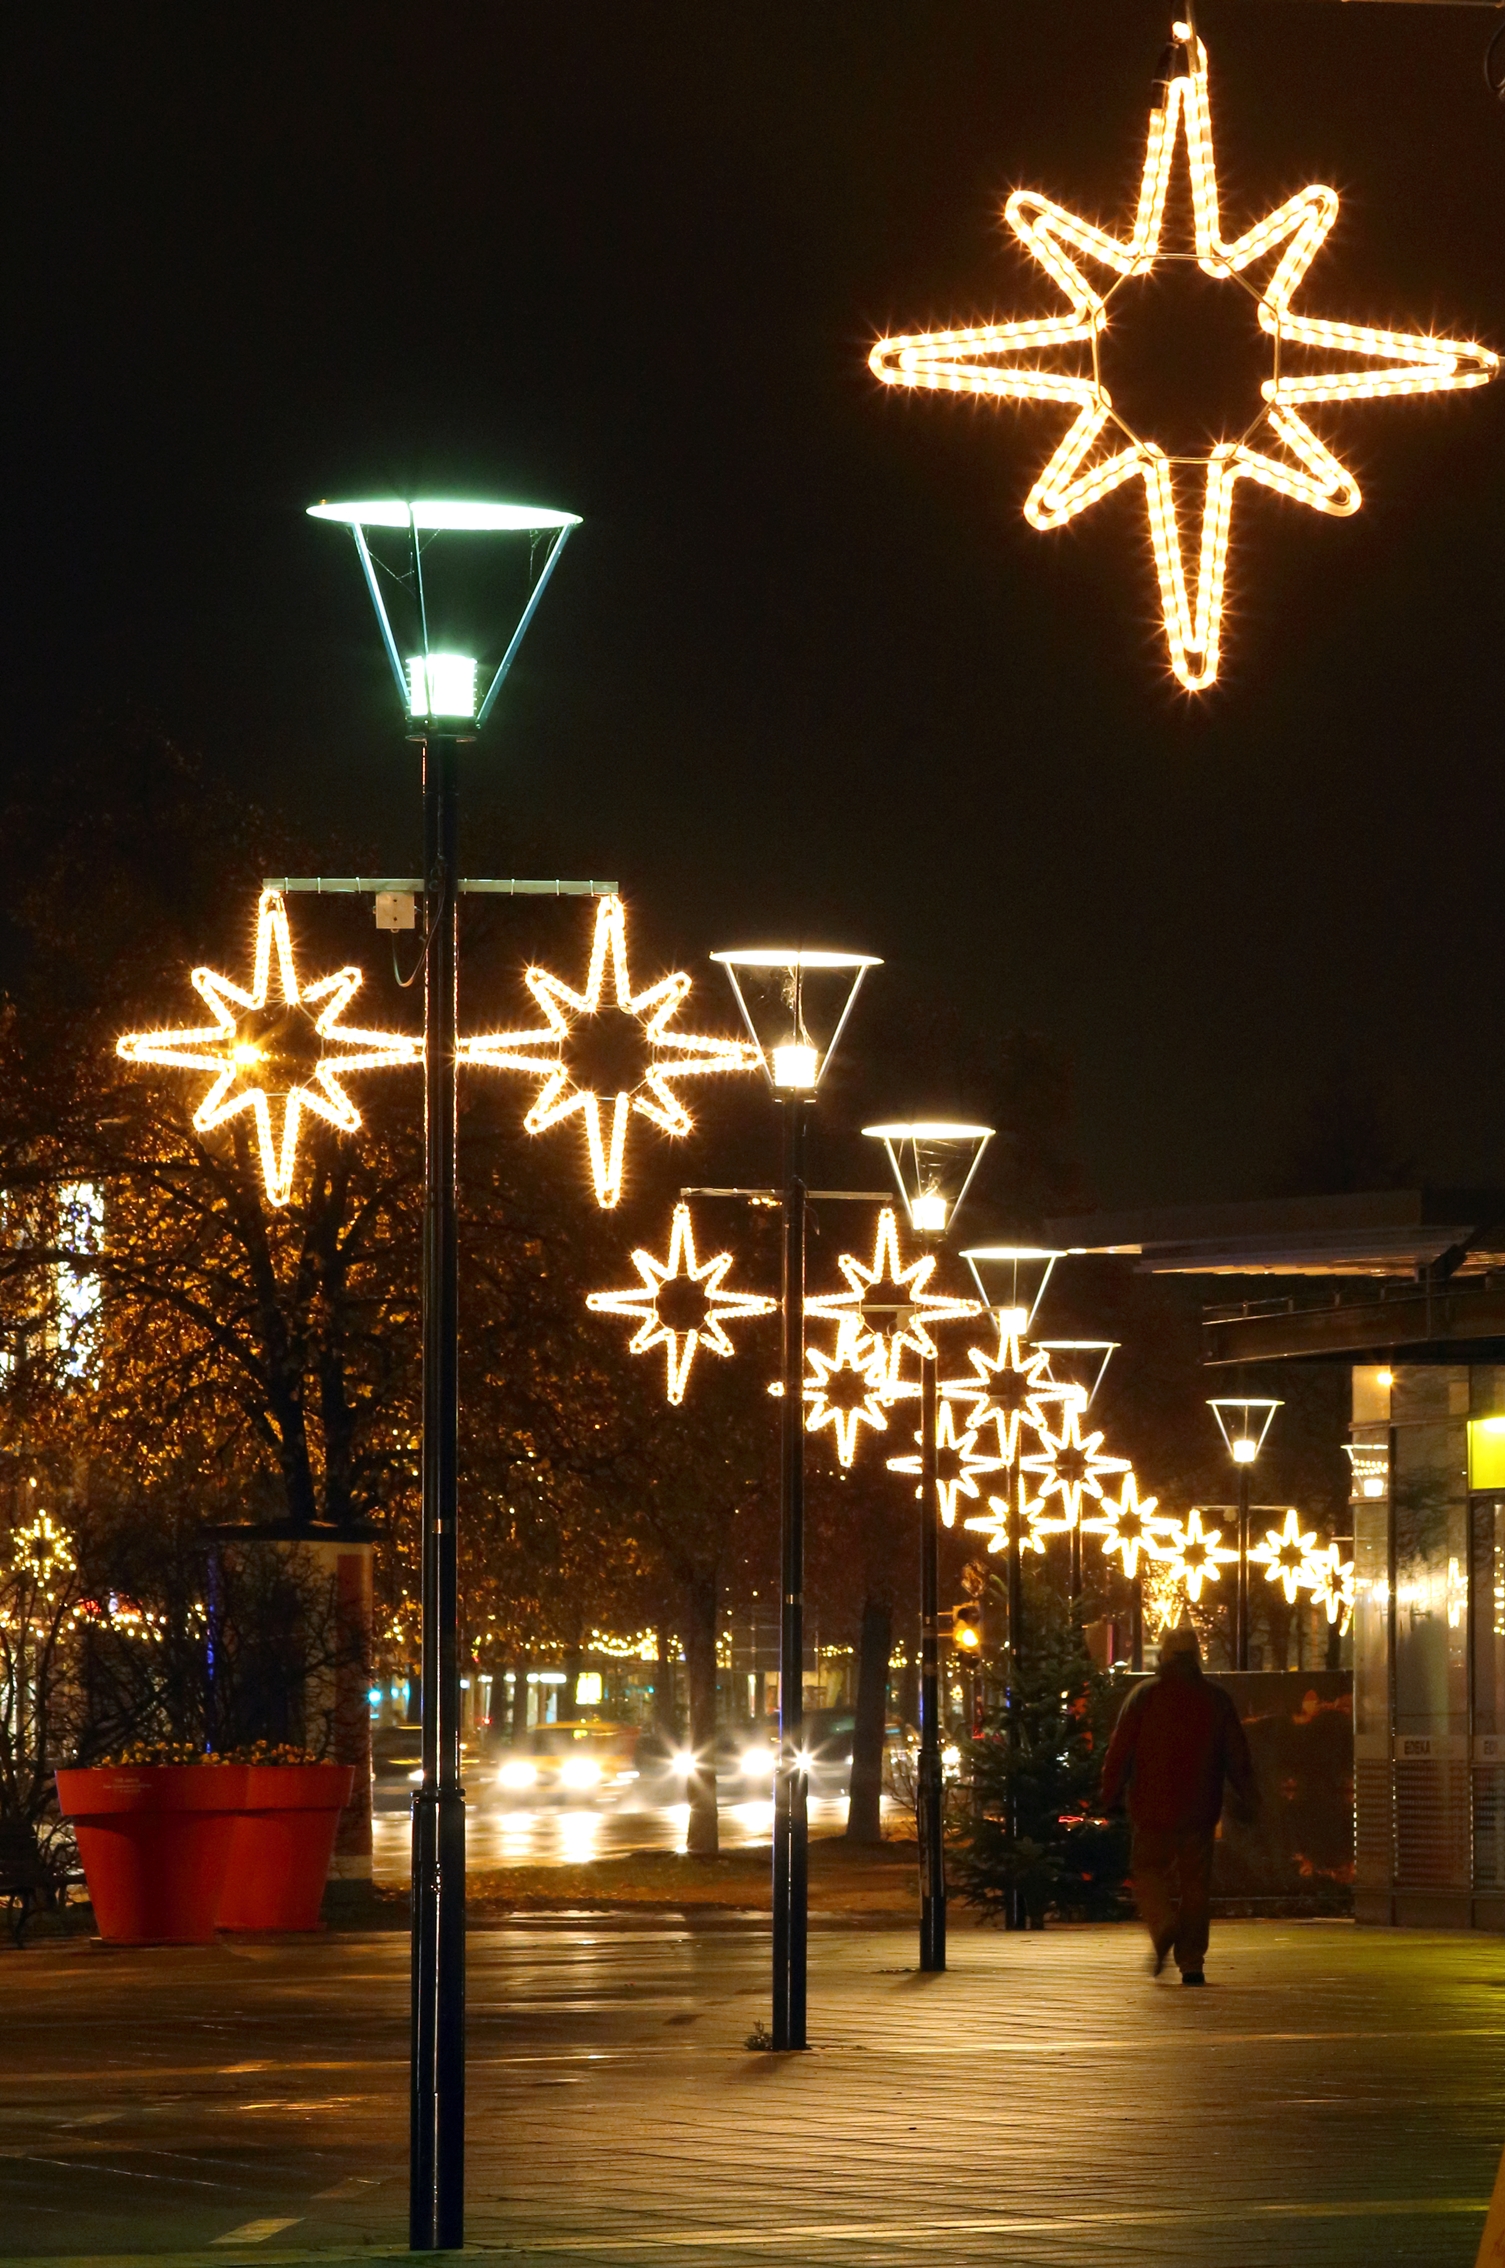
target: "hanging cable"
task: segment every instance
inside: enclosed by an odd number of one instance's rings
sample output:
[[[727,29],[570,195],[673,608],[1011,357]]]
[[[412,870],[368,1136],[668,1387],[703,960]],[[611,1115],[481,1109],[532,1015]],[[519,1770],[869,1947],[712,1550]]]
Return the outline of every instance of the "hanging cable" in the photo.
[[[1486,86],[1496,100],[1505,102],[1505,61],[1497,62],[1505,37],[1505,6],[1502,6],[1501,19],[1495,28],[1488,43],[1483,60],[1483,73]]]

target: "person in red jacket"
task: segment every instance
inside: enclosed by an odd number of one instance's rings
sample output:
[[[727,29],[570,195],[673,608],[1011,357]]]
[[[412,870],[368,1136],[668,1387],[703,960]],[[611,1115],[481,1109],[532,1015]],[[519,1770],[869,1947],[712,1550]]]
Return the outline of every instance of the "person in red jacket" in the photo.
[[[1237,1816],[1252,1819],[1258,1804],[1249,1746],[1231,1696],[1204,1677],[1195,1630],[1182,1623],[1162,1639],[1158,1674],[1130,1694],[1119,1716],[1105,1760],[1102,1791],[1105,1808],[1112,1809],[1126,1795],[1132,1831],[1131,1875],[1139,1911],[1152,1939],[1152,1972],[1158,1976],[1172,1950],[1184,1985],[1202,1986],[1210,1926],[1210,1890],[1214,1841],[1228,1783]]]

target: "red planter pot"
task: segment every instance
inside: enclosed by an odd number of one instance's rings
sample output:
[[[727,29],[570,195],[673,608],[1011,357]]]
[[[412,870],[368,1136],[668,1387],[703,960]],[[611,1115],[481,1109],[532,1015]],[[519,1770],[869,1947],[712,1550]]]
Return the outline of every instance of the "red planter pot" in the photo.
[[[353,1788],[354,1768],[345,1764],[250,1766],[242,1807],[234,1823],[228,1870],[219,1910],[220,1928],[249,1931],[312,1931],[319,1927],[322,1898],[341,1813]]]
[[[115,1943],[212,1943],[237,1814],[244,1803],[248,1774],[244,1766],[208,1765],[99,1767],[57,1771],[59,1810],[73,1825],[100,1936]]]

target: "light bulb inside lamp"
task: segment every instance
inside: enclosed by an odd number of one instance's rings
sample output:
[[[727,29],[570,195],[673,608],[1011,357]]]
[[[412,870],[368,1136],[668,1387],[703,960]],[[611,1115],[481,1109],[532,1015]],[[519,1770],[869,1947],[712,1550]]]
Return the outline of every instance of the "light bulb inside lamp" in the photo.
[[[407,663],[410,714],[414,717],[444,717],[472,720],[476,712],[476,660],[463,654],[444,652],[410,658]]]
[[[938,1234],[944,1231],[947,1224],[948,1207],[945,1197],[931,1190],[916,1195],[911,1208],[912,1225],[917,1232],[923,1234]]]
[[[1231,1452],[1234,1463],[1242,1465],[1251,1465],[1255,1462],[1258,1452],[1258,1444],[1253,1438],[1248,1436],[1235,1439],[1231,1444]]]
[[[791,1090],[812,1090],[816,1085],[819,1067],[818,1050],[812,1044],[793,1042],[773,1047],[772,1051],[773,1081],[776,1088]]]

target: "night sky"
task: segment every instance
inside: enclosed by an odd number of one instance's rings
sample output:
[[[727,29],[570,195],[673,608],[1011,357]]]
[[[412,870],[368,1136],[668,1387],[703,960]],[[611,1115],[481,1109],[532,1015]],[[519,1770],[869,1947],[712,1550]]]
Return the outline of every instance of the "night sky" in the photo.
[[[1365,488],[1365,510],[1343,522],[1240,489],[1222,681],[1188,699],[1165,668],[1138,484],[1053,537],[1029,530],[1019,506],[1063,428],[1060,413],[888,393],[864,367],[879,333],[1058,307],[1001,227],[1008,189],[1030,184],[1118,230],[1127,225],[1168,5],[949,0],[413,5],[110,8],[87,1],[13,23],[8,57],[13,388],[9,709],[14,764],[46,765],[92,713],[147,712],[219,772],[364,858],[413,869],[417,780],[347,538],[302,516],[319,495],[473,491],[560,505],[584,515],[487,739],[467,756],[467,866],[620,876],[661,950],[691,955],[788,931],[885,955],[907,1000],[946,1002],[976,1028],[1045,1033],[1073,1058],[1089,1192],[1106,1204],[1262,1194],[1335,1092],[1373,1096],[1433,1182],[1498,1180],[1502,1071],[1497,717],[1505,382],[1482,393],[1313,414]],[[1300,302],[1313,312],[1505,342],[1505,114],[1480,84],[1484,11],[1212,0],[1203,8],[1227,223],[1240,227],[1310,180],[1334,184],[1344,208]],[[1118,383],[1172,438],[1245,422],[1263,364],[1246,336],[1190,285],[1126,319]]]

